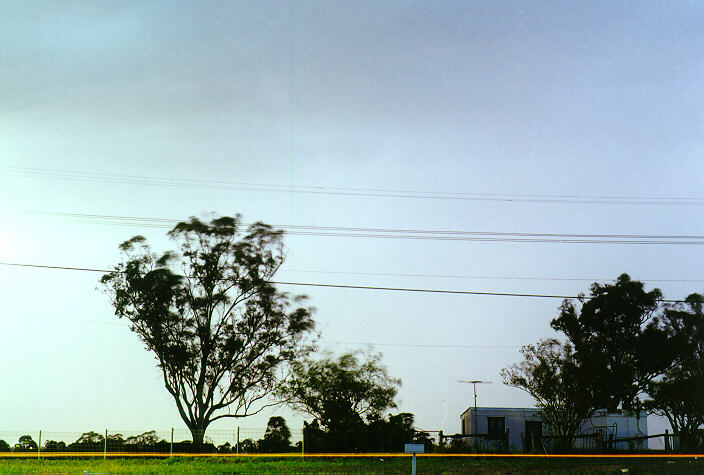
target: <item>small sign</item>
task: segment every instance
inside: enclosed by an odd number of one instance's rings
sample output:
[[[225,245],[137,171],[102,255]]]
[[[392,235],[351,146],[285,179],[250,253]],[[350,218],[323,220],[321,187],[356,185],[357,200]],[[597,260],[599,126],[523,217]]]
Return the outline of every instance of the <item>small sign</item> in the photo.
[[[424,453],[424,444],[405,444],[405,453]]]

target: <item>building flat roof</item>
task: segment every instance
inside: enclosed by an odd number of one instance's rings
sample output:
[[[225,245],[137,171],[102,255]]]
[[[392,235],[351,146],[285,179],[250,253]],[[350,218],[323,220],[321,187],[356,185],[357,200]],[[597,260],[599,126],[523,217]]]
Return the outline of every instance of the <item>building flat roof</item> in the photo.
[[[486,407],[478,406],[476,409],[478,414],[483,412],[486,413],[500,413],[513,414],[538,413],[542,410],[539,408],[527,408],[505,407]],[[601,409],[595,411],[592,417],[601,417],[605,416],[612,417],[636,417],[636,411],[631,411],[619,410],[610,412],[605,409]],[[459,416],[462,417],[475,409],[472,405],[467,409]],[[646,414],[646,411],[640,410],[641,417]]]
[[[477,413],[485,412],[489,413],[496,412],[506,413],[523,414],[527,412],[533,413],[537,413],[542,410],[538,408],[534,408],[498,407],[482,407],[480,406],[476,408]],[[474,411],[475,407],[471,406],[461,414],[461,417],[471,411]]]

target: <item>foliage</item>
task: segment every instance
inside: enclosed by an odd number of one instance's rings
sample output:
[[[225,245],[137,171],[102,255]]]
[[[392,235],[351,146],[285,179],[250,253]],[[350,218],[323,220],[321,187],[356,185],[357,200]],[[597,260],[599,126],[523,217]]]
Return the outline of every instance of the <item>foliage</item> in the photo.
[[[156,431],[152,430],[143,433],[136,436],[131,436],[124,440],[124,444],[139,447],[146,446],[155,445],[159,443],[161,439],[156,435]]]
[[[15,452],[35,451],[39,448],[37,444],[30,435],[24,435],[19,438],[18,443],[14,447]]]
[[[551,321],[551,327],[567,336],[569,344],[562,346],[555,340],[544,340],[537,345],[524,347],[525,362],[502,371],[506,383],[528,391],[543,409],[543,419],[554,427],[562,426],[565,438],[579,427],[579,418],[601,408],[613,411],[617,409],[638,410],[643,406],[667,418],[680,439],[681,448],[698,450],[704,442],[700,440],[699,429],[704,423],[704,343],[704,295],[692,294],[682,303],[661,307],[660,302],[662,295],[658,289],[645,291],[643,284],[623,274],[612,284],[592,284],[589,298],[578,297],[579,307],[574,301],[565,300],[560,308],[559,316]],[[551,416],[550,401],[566,412]],[[645,392],[651,397],[645,403],[640,399]]]
[[[541,411],[541,416],[551,434],[557,437],[557,450],[563,450],[571,448],[581,425],[593,412],[593,402],[588,385],[583,385],[583,377],[569,345],[563,345],[555,339],[542,340],[536,345],[522,346],[521,353],[525,359],[521,362],[503,369],[501,374],[505,384],[524,390],[534,398]]]
[[[704,442],[698,436],[697,429],[704,424],[704,314],[702,310],[704,295],[694,293],[688,296],[683,304],[672,305],[667,308],[660,320],[667,335],[669,344],[675,348],[675,364],[667,370],[663,378],[650,384],[647,393],[653,398],[647,402],[648,407],[656,413],[667,418],[674,432],[679,435],[681,448],[687,450],[704,448]]]
[[[362,422],[335,425],[329,428],[322,428],[319,424],[317,419],[309,423],[304,423],[305,452],[321,453],[352,452],[360,453],[367,452],[402,452],[405,443],[423,443],[426,447],[426,452],[433,452],[433,444],[427,432],[418,431],[413,428],[414,416],[409,413],[402,413],[395,415],[389,415],[388,418],[378,417],[367,423]]]
[[[63,441],[47,440],[44,445],[41,451],[52,452],[59,452],[67,450],[67,444]]]
[[[367,450],[371,451],[390,452],[395,452],[402,451],[405,443],[415,443],[416,432],[413,427],[414,421],[414,415],[410,413],[400,413],[395,415],[389,415],[387,419],[380,418],[372,421],[368,424],[367,437]]]
[[[290,440],[291,434],[284,418],[279,416],[274,416],[269,419],[264,437],[257,442],[257,448],[260,453],[283,453],[291,451],[291,445]]]
[[[103,435],[93,431],[83,433],[75,442],[68,444],[68,449],[74,451],[103,451],[105,446],[105,438]]]
[[[565,335],[574,349],[573,357],[580,371],[582,384],[589,388],[593,408],[604,408],[612,411],[619,408],[634,409],[640,406],[639,396],[647,387],[650,382],[667,368],[673,358],[666,350],[666,338],[654,316],[659,307],[659,301],[662,295],[659,288],[646,292],[641,282],[631,280],[627,274],[623,274],[612,284],[592,283],[589,299],[580,296],[578,300],[582,307],[578,309],[574,301],[566,300],[562,303],[559,316],[551,321],[551,327]]]
[[[281,389],[279,393],[294,408],[312,416],[323,426],[329,430],[343,431],[360,424],[378,419],[385,411],[396,406],[394,401],[400,381],[389,376],[385,367],[380,365],[381,354],[370,354],[364,361],[360,361],[359,353],[346,353],[335,359],[329,354],[318,360],[309,359],[293,363],[293,376]]]
[[[9,444],[4,440],[1,440],[0,438],[0,452],[7,452],[11,451],[11,448]]]
[[[228,442],[226,442],[217,447],[217,449],[218,453],[233,453],[234,451],[234,447]]]
[[[257,443],[253,440],[250,437],[239,442],[239,453],[257,453],[258,451]]]
[[[312,308],[300,306],[304,298],[281,293],[270,282],[284,261],[282,233],[262,223],[253,223],[243,233],[240,216],[215,218],[206,223],[194,218],[176,225],[167,235],[180,246],[179,252],[169,250],[160,256],[153,254],[144,237],[137,236],[122,244],[123,261],[101,279],[118,316],[129,319],[132,329],[157,359],[166,389],[174,398],[180,415],[192,433],[194,445],[202,444],[205,431],[211,422],[222,418],[243,417],[264,409],[266,399],[279,385],[279,372],[287,363],[305,355],[310,348],[304,341],[313,327]]]
[[[430,433],[426,431],[414,430],[414,434],[411,443],[422,444],[425,446],[425,451],[428,453],[433,452],[434,446],[434,441],[430,438]]]

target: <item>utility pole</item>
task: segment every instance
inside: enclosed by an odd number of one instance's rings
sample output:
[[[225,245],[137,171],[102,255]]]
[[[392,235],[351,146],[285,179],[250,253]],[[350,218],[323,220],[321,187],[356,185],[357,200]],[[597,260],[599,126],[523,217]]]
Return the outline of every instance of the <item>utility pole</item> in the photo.
[[[477,434],[477,397],[476,384],[491,384],[491,381],[475,380],[459,380],[456,382],[465,383],[470,383],[473,385],[474,395],[474,423],[472,426],[472,431],[469,432],[471,437],[472,433]]]

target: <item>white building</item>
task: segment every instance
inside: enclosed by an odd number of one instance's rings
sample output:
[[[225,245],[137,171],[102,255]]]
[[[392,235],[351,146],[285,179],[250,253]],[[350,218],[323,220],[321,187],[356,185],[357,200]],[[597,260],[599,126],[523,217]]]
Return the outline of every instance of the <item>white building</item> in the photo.
[[[508,435],[508,443],[511,450],[524,450],[524,440],[527,444],[526,449],[531,449],[531,441],[535,441],[548,434],[548,429],[541,419],[540,410],[533,408],[499,408],[479,407],[475,410],[472,406],[460,415],[462,435],[485,434],[481,438],[468,437],[467,440],[474,444],[480,441],[489,447],[503,443]],[[589,444],[593,442],[592,434],[598,434],[603,441],[616,440],[615,448],[646,449],[648,440],[632,441],[625,445],[619,445],[618,439],[647,436],[647,415],[644,411],[639,414],[622,412],[610,413],[601,409],[581,425],[579,434],[583,436],[575,441],[575,448],[593,448]]]

